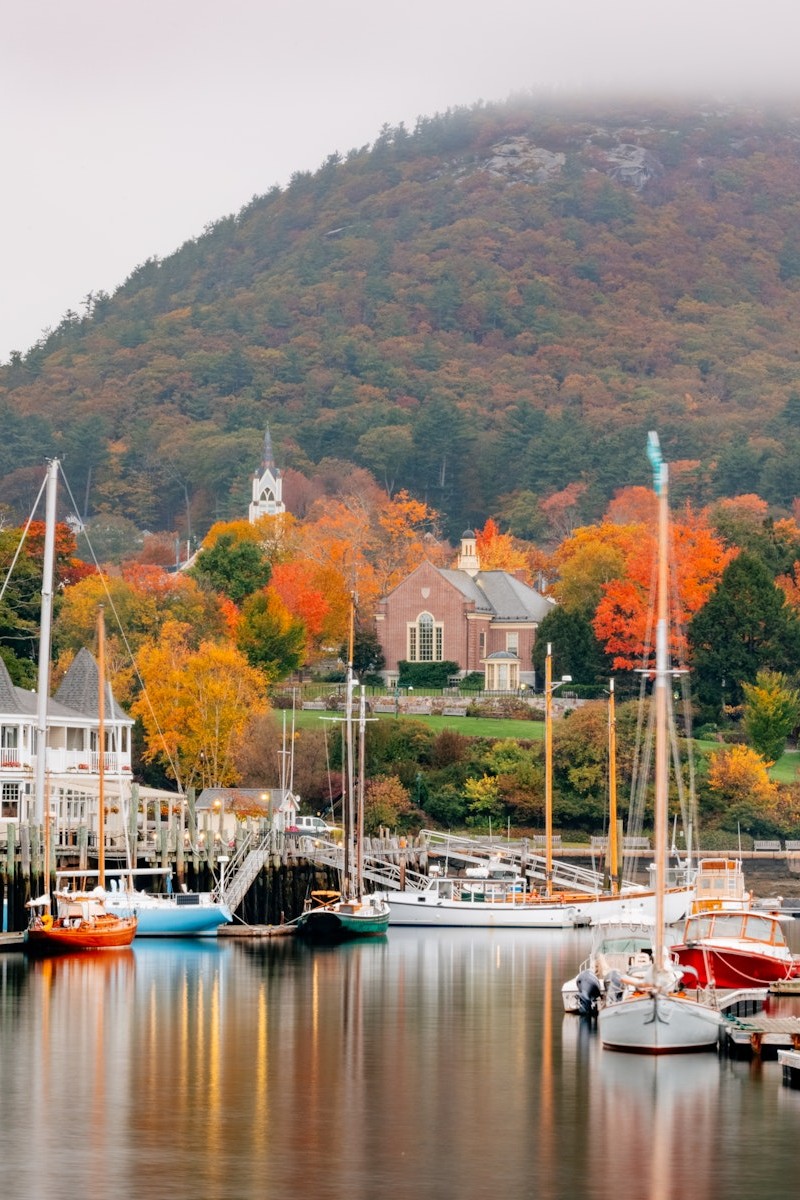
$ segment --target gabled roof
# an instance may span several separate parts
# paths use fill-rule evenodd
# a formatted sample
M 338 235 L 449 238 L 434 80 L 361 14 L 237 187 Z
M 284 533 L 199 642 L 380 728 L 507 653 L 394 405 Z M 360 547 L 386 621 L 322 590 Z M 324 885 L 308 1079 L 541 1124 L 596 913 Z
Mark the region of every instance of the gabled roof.
M 464 571 L 456 569 L 440 569 L 439 574 L 462 593 L 466 599 L 474 602 L 476 611 L 490 614 L 496 620 L 540 622 L 553 609 L 555 602 L 506 571 L 480 571 L 473 576 Z
M 17 699 L 15 694 L 17 690 L 11 680 L 5 661 L 0 656 L 0 712 L 6 713 L 17 711 L 16 707 Z
M 480 571 L 476 577 L 476 581 L 486 596 L 497 618 L 503 620 L 528 620 L 541 621 L 553 610 L 554 602 L 507 571 Z
M 72 662 L 55 694 L 55 700 L 85 716 L 97 719 L 99 715 L 99 672 L 98 665 L 91 653 L 83 646 Z M 132 720 L 115 701 L 107 683 L 106 690 L 105 717 L 109 720 L 133 724 Z
M 36 716 L 38 709 L 37 692 L 16 686 L 12 682 L 5 662 L 0 657 L 0 714 L 7 716 Z M 50 717 L 57 717 L 65 721 L 83 716 L 73 708 L 55 698 L 48 698 L 46 714 Z
M 466 599 L 474 603 L 478 612 L 494 613 L 493 607 L 485 592 L 478 584 L 479 574 L 473 577 L 466 572 L 456 569 L 439 569 L 440 576 L 462 593 Z

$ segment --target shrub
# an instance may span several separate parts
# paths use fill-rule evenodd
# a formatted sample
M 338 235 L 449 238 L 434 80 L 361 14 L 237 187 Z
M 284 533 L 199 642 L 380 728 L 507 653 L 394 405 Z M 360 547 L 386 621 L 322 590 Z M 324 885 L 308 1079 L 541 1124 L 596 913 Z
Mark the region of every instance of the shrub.
M 398 663 L 399 673 L 398 686 L 402 688 L 412 687 L 417 688 L 442 689 L 447 687 L 449 678 L 458 673 L 458 663 L 454 661 L 428 662 L 410 662 L 403 660 Z

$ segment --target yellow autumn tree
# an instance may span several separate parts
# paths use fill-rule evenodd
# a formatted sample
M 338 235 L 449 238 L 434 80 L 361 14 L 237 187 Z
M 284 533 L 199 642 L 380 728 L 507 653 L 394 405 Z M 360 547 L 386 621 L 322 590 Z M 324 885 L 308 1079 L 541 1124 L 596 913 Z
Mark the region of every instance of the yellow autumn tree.
M 779 792 L 777 785 L 769 778 L 766 761 L 756 751 L 744 745 L 734 745 L 712 753 L 709 760 L 708 784 L 711 792 L 723 810 L 722 826 L 733 831 L 740 827 L 756 834 L 772 832 L 777 819 Z
M 149 640 L 138 650 L 137 665 L 144 689 L 131 707 L 132 715 L 141 719 L 145 733 L 145 760 L 163 762 L 169 775 L 183 787 L 229 786 L 240 781 L 235 762 L 236 747 L 250 718 L 266 711 L 266 680 L 262 672 L 248 664 L 246 657 L 232 645 L 205 641 L 196 649 L 191 646 L 188 626 L 177 622 L 167 622 L 157 643 Z

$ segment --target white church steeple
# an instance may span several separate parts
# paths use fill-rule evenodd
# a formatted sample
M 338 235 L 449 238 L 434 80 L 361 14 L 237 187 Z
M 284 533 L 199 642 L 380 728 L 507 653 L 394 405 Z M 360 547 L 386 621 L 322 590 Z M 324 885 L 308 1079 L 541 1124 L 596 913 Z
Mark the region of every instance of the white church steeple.
M 273 516 L 285 513 L 285 506 L 282 500 L 282 481 L 281 472 L 275 465 L 269 426 L 265 431 L 263 460 L 260 469 L 255 472 L 252 483 L 252 498 L 249 508 L 249 522 L 254 523 L 261 517 L 267 515 Z

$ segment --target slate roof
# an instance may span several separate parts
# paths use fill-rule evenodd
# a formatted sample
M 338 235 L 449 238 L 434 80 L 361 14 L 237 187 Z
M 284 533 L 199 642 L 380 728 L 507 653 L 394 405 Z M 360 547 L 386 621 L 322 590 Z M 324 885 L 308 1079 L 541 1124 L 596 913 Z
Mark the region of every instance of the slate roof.
M 55 694 L 55 700 L 86 717 L 97 719 L 99 715 L 98 708 L 99 674 L 97 662 L 89 651 L 84 646 L 73 660 Z M 109 720 L 133 724 L 132 720 L 117 703 L 111 694 L 110 686 L 106 685 L 105 717 Z
M 554 602 L 506 571 L 480 571 L 474 576 L 457 569 L 440 569 L 440 575 L 455 587 L 469 600 L 475 603 L 476 611 L 490 614 L 495 621 L 541 621 L 554 609 Z
M 38 709 L 37 692 L 16 686 L 12 682 L 5 663 L 0 657 L 0 714 L 19 716 L 36 716 Z M 55 698 L 48 698 L 47 709 L 48 716 L 74 720 L 78 716 L 84 715 L 76 712 L 74 708 Z

